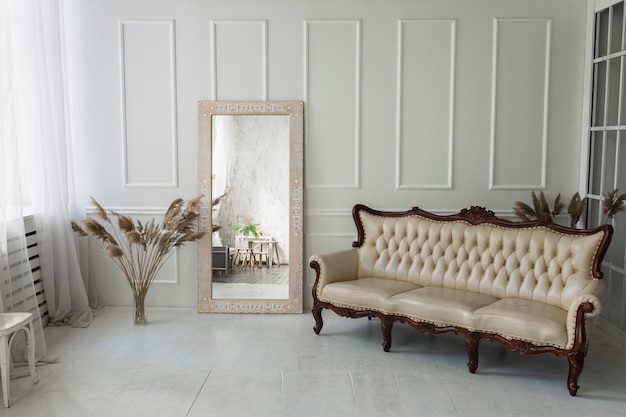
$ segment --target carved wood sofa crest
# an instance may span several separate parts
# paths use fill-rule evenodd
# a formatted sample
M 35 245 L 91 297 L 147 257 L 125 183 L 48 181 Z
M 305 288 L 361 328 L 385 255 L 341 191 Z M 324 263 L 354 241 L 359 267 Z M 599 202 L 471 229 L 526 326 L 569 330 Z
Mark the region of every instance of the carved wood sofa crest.
M 498 218 L 492 212 L 480 207 L 465 209 L 454 215 L 435 215 L 416 207 L 404 212 L 382 212 L 357 204 L 352 210 L 359 237 L 351 249 L 310 257 L 310 265 L 317 273 L 312 292 L 314 303 L 311 311 L 316 322 L 314 330 L 318 335 L 323 325 L 321 310 L 327 308 L 339 315 L 351 318 L 376 317 L 381 319 L 384 351 L 390 351 L 393 322 L 407 323 L 417 330 L 432 334 L 453 333 L 465 336 L 469 371 L 474 374 L 478 366 L 478 346 L 483 339 L 498 342 L 509 350 L 529 354 L 551 353 L 567 359 L 569 363 L 567 386 L 571 395 L 576 395 L 588 343 L 588 333 L 606 295 L 606 288 L 602 281 L 601 263 L 610 242 L 613 229 L 609 224 L 591 230 L 572 229 L 545 222 L 513 222 Z

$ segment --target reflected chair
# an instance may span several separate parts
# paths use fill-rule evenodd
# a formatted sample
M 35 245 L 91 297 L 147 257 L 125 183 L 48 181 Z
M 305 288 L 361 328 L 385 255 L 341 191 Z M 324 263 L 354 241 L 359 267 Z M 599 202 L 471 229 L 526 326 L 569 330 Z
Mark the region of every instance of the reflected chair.
M 254 265 L 259 267 L 263 267 L 263 261 L 264 257 L 267 261 L 267 252 L 263 245 L 263 241 L 259 238 L 255 239 L 250 242 L 251 246 L 251 254 L 253 258 Z
M 239 236 L 236 240 L 236 246 L 235 253 L 233 257 L 233 266 L 255 266 L 256 262 L 256 258 L 250 238 L 245 236 Z
M 34 331 L 32 314 L 28 312 L 16 312 L 14 313 L 0 313 L 0 374 L 2 385 L 4 403 L 4 407 L 10 407 L 10 391 L 9 389 L 11 361 L 11 347 L 16 335 L 22 330 L 26 336 L 26 345 L 29 369 L 33 383 L 40 382 L 36 372 Z

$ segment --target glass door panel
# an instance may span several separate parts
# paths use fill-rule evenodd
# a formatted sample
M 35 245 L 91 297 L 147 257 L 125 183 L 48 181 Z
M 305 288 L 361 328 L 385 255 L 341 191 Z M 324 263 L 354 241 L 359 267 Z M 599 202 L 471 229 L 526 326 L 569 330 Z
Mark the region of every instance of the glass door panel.
M 619 213 L 612 219 L 608 219 L 603 210 L 604 198 L 615 189 L 619 189 L 619 194 L 626 193 L 626 104 L 624 100 L 626 93 L 626 56 L 625 39 L 626 15 L 623 0 L 596 12 L 595 19 L 595 29 L 592 90 L 591 101 L 591 124 L 589 132 L 589 161 L 586 224 L 589 228 L 595 227 L 602 223 L 611 223 L 614 228 L 613 239 L 603 263 L 604 280 L 609 289 L 609 296 L 601 314 L 608 321 L 622 331 L 626 331 L 626 212 Z

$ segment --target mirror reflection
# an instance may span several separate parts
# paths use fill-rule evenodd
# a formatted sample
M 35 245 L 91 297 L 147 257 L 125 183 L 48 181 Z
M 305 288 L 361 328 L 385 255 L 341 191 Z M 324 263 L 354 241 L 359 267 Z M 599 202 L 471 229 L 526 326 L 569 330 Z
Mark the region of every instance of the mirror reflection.
M 214 299 L 289 299 L 289 267 L 288 263 L 289 241 L 289 115 L 212 115 L 212 193 L 213 203 L 212 224 L 220 227 L 212 236 L 213 253 L 212 260 L 212 293 Z

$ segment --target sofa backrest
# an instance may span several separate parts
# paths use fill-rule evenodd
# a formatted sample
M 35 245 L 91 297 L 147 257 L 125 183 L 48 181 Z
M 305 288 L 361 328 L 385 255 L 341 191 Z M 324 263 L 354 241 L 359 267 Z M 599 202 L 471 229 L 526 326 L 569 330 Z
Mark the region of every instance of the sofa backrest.
M 354 244 L 359 254 L 358 278 L 375 277 L 412 282 L 424 286 L 438 286 L 482 293 L 501 298 L 509 297 L 540 301 L 553 305 L 566 308 L 591 280 L 602 278 L 600 264 L 610 241 L 612 227 L 605 225 L 593 230 L 572 229 L 552 224 L 536 222 L 511 222 L 498 218 L 491 212 L 479 207 L 473 207 L 451 216 L 440 216 L 415 208 L 405 212 L 380 212 L 358 204 L 352 212 L 360 235 Z

